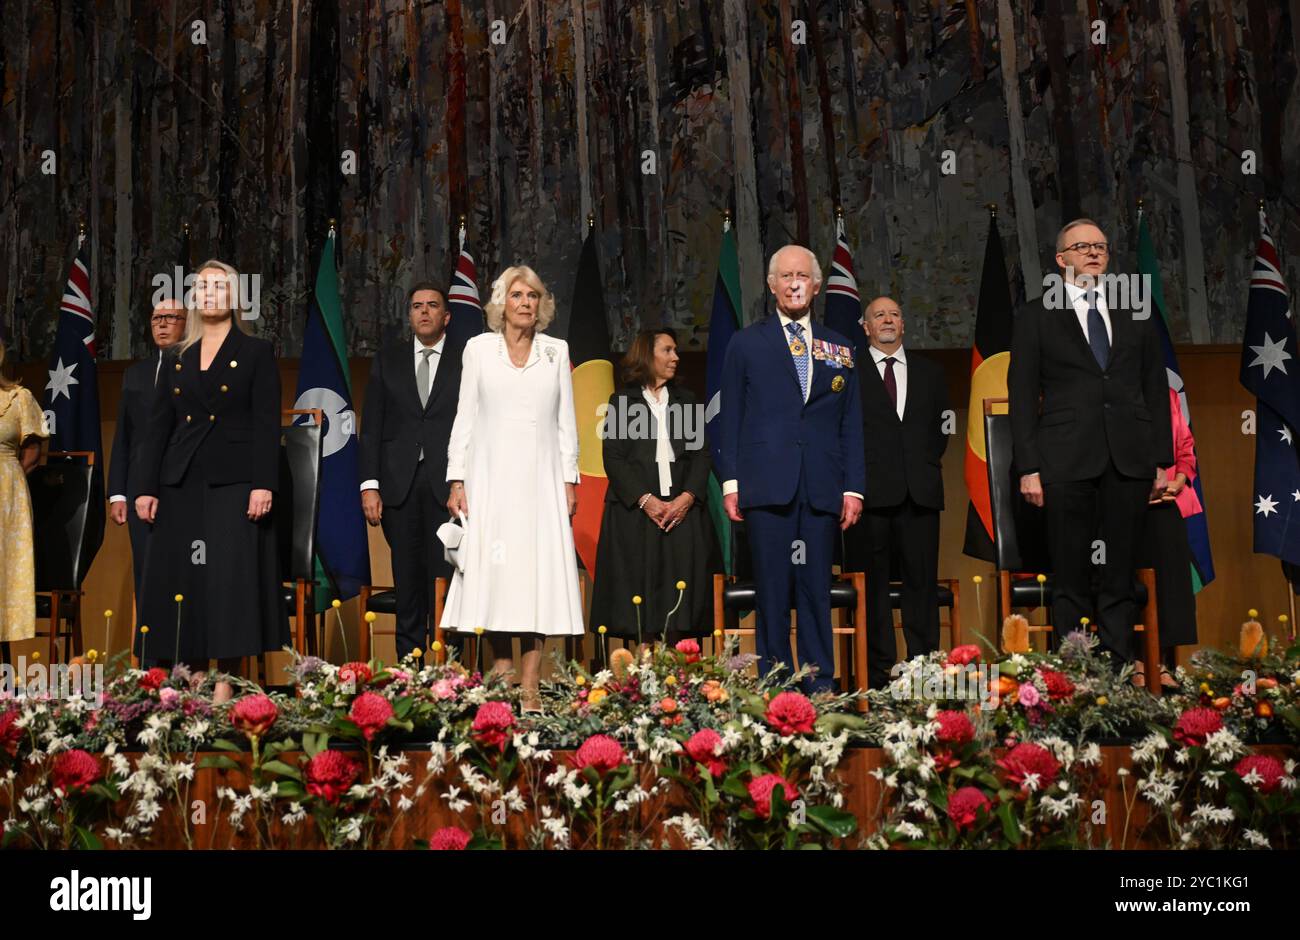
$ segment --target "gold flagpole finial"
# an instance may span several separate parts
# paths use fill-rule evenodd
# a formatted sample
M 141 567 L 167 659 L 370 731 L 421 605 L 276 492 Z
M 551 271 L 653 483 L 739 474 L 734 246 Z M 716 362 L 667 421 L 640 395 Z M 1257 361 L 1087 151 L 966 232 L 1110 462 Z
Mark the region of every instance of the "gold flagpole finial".
M 1257 202 L 1258 211 L 1263 212 L 1265 209 L 1265 201 L 1261 196 Z
M 87 224 L 84 218 L 78 220 L 77 226 L 78 228 L 78 236 L 84 237 L 87 230 Z
M 461 213 L 458 217 L 459 224 L 463 229 L 466 225 L 467 219 L 466 213 Z
M 332 217 L 328 219 L 328 230 L 329 234 L 333 235 L 336 230 L 336 218 Z
M 595 217 L 593 213 L 589 212 L 587 216 L 587 224 L 589 231 L 594 228 L 595 221 Z
M 1138 197 L 1136 201 L 1136 205 L 1139 211 L 1143 210 L 1144 204 L 1144 197 Z
M 985 205 L 991 217 L 996 217 L 997 211 L 997 204 L 994 202 L 990 202 Z
M 190 235 L 190 224 L 186 220 L 182 226 L 183 235 L 187 237 Z
M 842 205 L 837 204 L 835 207 L 835 216 L 837 220 L 842 220 L 844 216 L 844 211 Z

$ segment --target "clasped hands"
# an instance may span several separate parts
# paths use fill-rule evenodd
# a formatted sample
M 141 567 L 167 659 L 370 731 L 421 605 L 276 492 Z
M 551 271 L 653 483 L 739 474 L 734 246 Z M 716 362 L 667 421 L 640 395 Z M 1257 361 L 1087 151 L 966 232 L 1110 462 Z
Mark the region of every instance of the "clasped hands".
M 694 495 L 688 492 L 684 492 L 670 501 L 665 501 L 652 495 L 643 503 L 642 509 L 661 530 L 666 532 L 670 530 L 682 520 L 695 501 Z

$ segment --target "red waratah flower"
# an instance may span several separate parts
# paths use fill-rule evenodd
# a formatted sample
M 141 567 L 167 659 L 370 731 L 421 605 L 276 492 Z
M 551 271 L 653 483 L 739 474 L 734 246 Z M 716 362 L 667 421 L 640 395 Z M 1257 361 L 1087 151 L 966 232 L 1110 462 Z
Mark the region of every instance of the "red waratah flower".
M 457 851 L 466 850 L 470 839 L 470 834 L 461 828 L 455 827 L 444 827 L 434 832 L 429 839 L 429 850 L 450 850 Z
M 1261 779 L 1252 785 L 1262 794 L 1269 794 L 1277 790 L 1285 774 L 1285 768 L 1281 761 L 1274 757 L 1266 755 L 1250 755 L 1240 760 L 1234 767 L 1235 772 L 1243 778 L 1249 775 L 1253 770 Z
M 1031 774 L 1037 775 L 1037 790 L 1044 790 L 1054 781 L 1061 768 L 1060 764 L 1048 749 L 1040 745 L 1027 742 L 1014 746 L 997 764 L 1007 772 L 1007 781 L 1024 789 L 1026 780 Z
M 719 734 L 711 729 L 702 729 L 690 737 L 684 744 L 684 748 L 690 758 L 697 763 L 704 765 L 710 774 L 714 777 L 721 776 L 727 769 L 727 763 L 715 752 L 722 740 Z
M 18 744 L 22 737 L 22 729 L 16 726 L 16 721 L 19 715 L 19 710 L 15 708 L 0 713 L 0 750 L 3 750 L 12 757 L 16 755 Z
M 972 828 L 977 822 L 981 814 L 987 814 L 991 803 L 979 788 L 972 786 L 958 788 L 951 796 L 948 803 L 948 814 L 959 832 Z
M 68 794 L 84 791 L 103 778 L 103 769 L 99 760 L 84 750 L 77 749 L 60 753 L 54 762 L 51 771 L 51 779 L 54 787 Z
M 1219 712 L 1212 708 L 1191 708 L 1181 714 L 1173 731 L 1174 740 L 1185 746 L 1203 747 L 1208 737 L 1221 730 L 1223 726 L 1222 718 Z
M 1043 667 L 1037 670 L 1043 681 L 1050 699 L 1054 700 L 1067 699 L 1071 698 L 1075 692 L 1075 687 L 1072 681 L 1064 674 L 1058 671 Z
M 366 691 L 357 696 L 353 701 L 348 717 L 361 731 L 366 741 L 372 740 L 376 733 L 383 729 L 393 714 L 392 704 L 382 695 L 372 691 Z
M 504 753 L 507 743 L 511 740 L 515 719 L 511 705 L 503 701 L 487 701 L 478 708 L 473 721 L 472 735 L 476 742 L 487 748 L 495 747 Z
M 770 819 L 772 792 L 777 786 L 781 786 L 784 800 L 788 803 L 797 797 L 797 789 L 788 781 L 779 775 L 770 773 L 754 778 L 747 786 L 748 792 L 754 803 L 756 814 L 763 819 Z
M 360 763 L 342 752 L 330 750 L 322 750 L 313 757 L 307 765 L 305 778 L 307 791 L 312 795 L 323 799 L 331 805 L 336 804 L 341 796 L 355 783 L 361 771 Z
M 699 661 L 701 652 L 699 643 L 695 639 L 687 638 L 677 642 L 674 647 L 677 652 L 684 654 L 687 663 L 694 663 Z
M 340 683 L 347 683 L 351 682 L 354 687 L 358 688 L 365 685 L 371 681 L 373 674 L 368 664 L 361 662 L 349 662 L 340 667 L 338 673 L 338 679 Z
M 576 753 L 575 768 L 582 771 L 589 767 L 594 769 L 601 775 L 616 769 L 626 763 L 626 755 L 618 741 L 608 735 L 596 734 L 586 739 Z
M 966 713 L 962 711 L 949 710 L 937 712 L 934 720 L 940 724 L 935 738 L 941 742 L 958 746 L 966 744 L 973 740 L 975 731 L 974 727 Z
M 261 736 L 273 725 L 278 716 L 278 709 L 272 700 L 264 694 L 256 694 L 241 698 L 231 707 L 228 717 L 234 727 L 250 737 Z
M 167 670 L 159 667 L 152 667 L 138 680 L 138 687 L 143 689 L 154 690 L 158 689 L 167 678 L 169 674 Z
M 770 726 L 783 736 L 813 732 L 817 713 L 815 708 L 805 696 L 797 692 L 785 691 L 773 697 L 768 706 L 765 719 Z
M 946 665 L 954 665 L 963 666 L 972 663 L 977 663 L 980 659 L 980 650 L 978 646 L 973 644 L 965 644 L 952 648 L 946 660 Z

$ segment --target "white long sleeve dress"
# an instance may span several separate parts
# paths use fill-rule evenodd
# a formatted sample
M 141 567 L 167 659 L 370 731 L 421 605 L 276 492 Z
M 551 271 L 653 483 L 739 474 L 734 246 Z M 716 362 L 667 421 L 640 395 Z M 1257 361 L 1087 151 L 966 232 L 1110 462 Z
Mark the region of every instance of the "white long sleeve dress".
M 584 631 L 575 548 L 564 483 L 579 483 L 578 443 L 568 346 L 563 340 L 535 334 L 530 357 L 521 369 L 512 364 L 502 335 L 490 332 L 470 339 L 464 350 L 458 409 L 449 442 L 447 480 L 464 480 L 468 510 L 465 571 L 453 574 L 441 621 L 442 629 L 471 632 L 480 627 L 488 631 L 575 635 Z

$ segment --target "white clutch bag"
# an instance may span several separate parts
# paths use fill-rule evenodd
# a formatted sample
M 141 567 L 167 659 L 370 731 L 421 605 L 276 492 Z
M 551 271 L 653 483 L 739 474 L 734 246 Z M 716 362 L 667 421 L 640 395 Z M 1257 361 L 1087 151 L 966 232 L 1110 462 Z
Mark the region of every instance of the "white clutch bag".
M 463 515 L 458 513 L 459 524 L 449 521 L 441 525 L 435 533 L 444 546 L 444 558 L 454 566 L 457 571 L 464 573 L 467 548 L 467 538 L 468 534 L 467 521 Z

